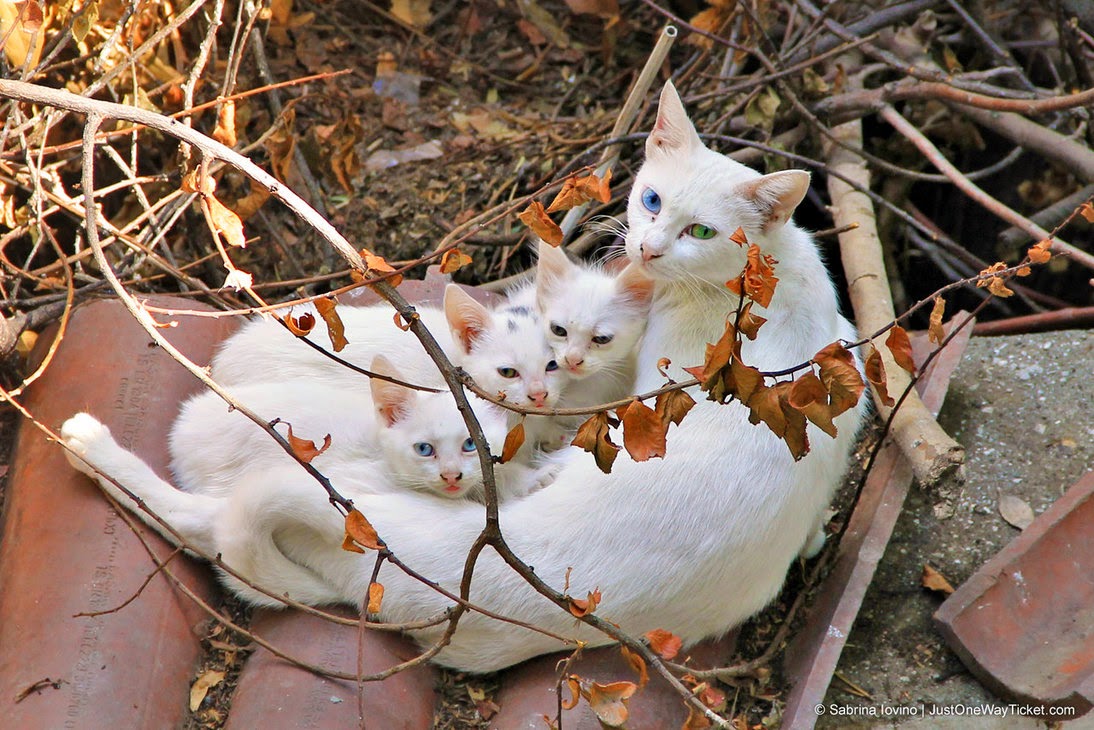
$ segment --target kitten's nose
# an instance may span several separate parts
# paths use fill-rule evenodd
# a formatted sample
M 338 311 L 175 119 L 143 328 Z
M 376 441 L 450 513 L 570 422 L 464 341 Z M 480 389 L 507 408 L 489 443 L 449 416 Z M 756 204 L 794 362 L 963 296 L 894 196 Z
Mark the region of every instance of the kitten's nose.
M 458 482 L 462 479 L 463 475 L 462 472 L 443 472 L 440 476 L 448 486 L 449 489 L 458 488 Z
M 529 398 L 537 408 L 542 408 L 546 406 L 546 399 L 549 393 L 545 390 L 541 390 L 528 395 Z
M 577 370 L 583 364 L 584 360 L 583 356 L 576 356 L 567 354 L 564 358 L 564 361 L 571 370 Z

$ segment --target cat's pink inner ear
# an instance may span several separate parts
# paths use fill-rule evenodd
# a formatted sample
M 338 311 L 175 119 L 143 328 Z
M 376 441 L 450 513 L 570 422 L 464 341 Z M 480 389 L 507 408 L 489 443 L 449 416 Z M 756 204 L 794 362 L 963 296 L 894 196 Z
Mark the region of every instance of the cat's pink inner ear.
M 639 304 L 648 304 L 652 298 L 654 287 L 654 281 L 645 275 L 640 268 L 633 264 L 628 264 L 619 275 L 617 280 L 621 291 L 632 301 Z
M 445 314 L 453 335 L 465 354 L 469 354 L 475 343 L 489 327 L 491 316 L 488 309 L 473 298 L 457 285 L 451 283 L 445 288 L 444 301 Z
M 685 150 L 702 144 L 692 123 L 688 117 L 681 100 L 670 80 L 663 88 L 660 97 L 656 121 L 646 141 L 646 157 L 654 156 L 660 153 Z
M 414 395 L 412 390 L 388 381 L 377 378 L 370 378 L 370 387 L 375 407 L 383 419 L 386 426 L 391 427 L 405 416 L 410 406 L 410 400 Z M 401 377 L 393 364 L 384 355 L 375 355 L 369 369 L 376 374 L 394 378 Z
M 800 170 L 788 170 L 769 174 L 743 184 L 738 189 L 743 197 L 752 200 L 761 216 L 761 227 L 764 232 L 770 232 L 785 224 L 791 217 L 794 211 L 804 198 L 808 191 L 810 176 L 808 172 Z

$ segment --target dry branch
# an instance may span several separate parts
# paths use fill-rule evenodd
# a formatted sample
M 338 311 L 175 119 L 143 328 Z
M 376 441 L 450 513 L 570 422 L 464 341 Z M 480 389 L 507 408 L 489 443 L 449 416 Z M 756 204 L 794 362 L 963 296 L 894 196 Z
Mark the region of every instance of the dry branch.
M 861 332 L 875 332 L 886 326 L 896 318 L 888 285 L 873 206 L 869 198 L 835 175 L 827 177 L 833 217 L 836 226 L 858 225 L 839 235 L 841 257 L 848 281 L 856 322 Z M 964 481 L 964 448 L 945 432 L 913 391 L 892 418 L 891 434 L 912 466 L 918 482 L 935 495 L 943 513 L 952 513 L 952 506 Z M 831 169 L 869 189 L 870 173 L 863 160 L 843 146 L 831 144 L 826 152 Z M 887 347 L 877 347 L 883 359 L 890 393 L 904 392 L 910 382 L 908 374 L 894 362 Z M 831 132 L 839 141 L 860 149 L 863 143 L 861 121 L 853 121 L 834 127 Z M 879 401 L 875 392 L 875 403 L 883 420 L 888 419 L 892 410 Z

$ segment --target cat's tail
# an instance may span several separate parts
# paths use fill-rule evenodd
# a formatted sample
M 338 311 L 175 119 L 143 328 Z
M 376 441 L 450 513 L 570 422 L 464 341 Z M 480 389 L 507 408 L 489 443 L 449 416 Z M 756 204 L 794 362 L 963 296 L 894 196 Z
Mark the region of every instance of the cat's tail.
M 214 530 L 216 516 L 221 510 L 221 499 L 204 495 L 182 492 L 165 481 L 141 459 L 118 444 L 106 426 L 88 413 L 78 413 L 66 421 L 61 428 L 62 439 L 67 447 L 66 457 L 73 467 L 97 481 L 103 489 L 174 545 L 211 555 L 216 553 Z M 153 514 L 172 527 L 175 533 L 165 527 Z M 117 485 L 132 493 L 132 497 Z

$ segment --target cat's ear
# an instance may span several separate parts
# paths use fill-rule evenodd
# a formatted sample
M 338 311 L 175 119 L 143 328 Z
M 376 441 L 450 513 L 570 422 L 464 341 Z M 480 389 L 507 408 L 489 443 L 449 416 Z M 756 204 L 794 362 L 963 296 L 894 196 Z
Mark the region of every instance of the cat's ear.
M 465 354 L 469 354 L 474 344 L 490 326 L 492 318 L 488 309 L 465 292 L 462 288 L 455 284 L 448 284 L 445 289 L 444 298 L 444 308 L 446 317 L 453 335 Z
M 810 173 L 800 170 L 788 170 L 768 174 L 740 185 L 737 190 L 743 197 L 753 202 L 761 217 L 761 227 L 764 232 L 769 232 L 778 228 L 788 221 L 796 208 L 804 198 L 809 188 Z
M 543 309 L 544 300 L 554 292 L 559 283 L 566 278 L 576 267 L 561 248 L 553 246 L 541 240 L 538 246 L 538 259 L 536 271 L 536 297 L 538 306 Z
M 660 97 L 656 122 L 647 139 L 645 148 L 647 157 L 653 157 L 659 154 L 682 151 L 703 145 L 692 123 L 688 117 L 678 93 L 672 83 L 668 81 L 663 88 Z
M 637 304 L 646 305 L 651 301 L 654 288 L 654 281 L 650 278 L 635 264 L 631 263 L 627 265 L 617 278 L 617 283 L 621 292 L 629 299 Z
M 370 378 L 370 387 L 375 408 L 382 418 L 386 426 L 390 427 L 406 416 L 410 408 L 414 392 L 410 389 L 379 378 Z M 373 359 L 369 369 L 376 374 L 394 378 L 401 377 L 393 364 L 384 355 L 376 355 Z

